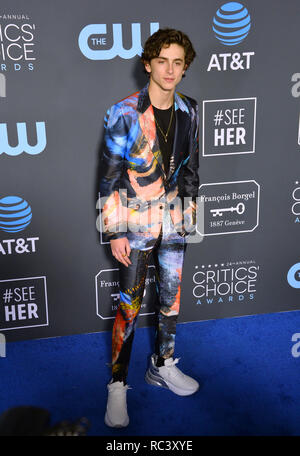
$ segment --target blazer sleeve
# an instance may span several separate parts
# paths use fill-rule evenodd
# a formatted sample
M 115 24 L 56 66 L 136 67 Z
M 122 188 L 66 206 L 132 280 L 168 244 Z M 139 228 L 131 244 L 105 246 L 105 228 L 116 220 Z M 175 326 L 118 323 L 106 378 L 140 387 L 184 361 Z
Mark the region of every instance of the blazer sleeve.
M 191 118 L 191 129 L 189 145 L 189 154 L 187 162 L 183 167 L 183 180 L 184 196 L 191 197 L 195 202 L 198 195 L 199 183 L 198 168 L 199 170 L 199 112 L 198 105 L 195 101 L 195 106 L 192 111 Z
M 186 162 L 183 166 L 182 173 L 182 187 L 183 191 L 182 194 L 184 197 L 189 199 L 189 203 L 188 207 L 184 206 L 185 208 L 183 213 L 184 223 L 184 231 L 189 232 L 194 230 L 196 223 L 196 213 L 199 208 L 197 208 L 197 199 L 199 188 L 199 177 L 198 173 L 199 165 L 199 109 L 196 101 L 192 99 L 193 103 L 191 113 L 191 126 L 189 144 L 189 154 Z
M 125 119 L 121 107 L 114 105 L 107 112 L 104 122 L 104 143 L 100 163 L 100 183 L 99 181 L 101 211 L 102 231 L 103 236 L 106 241 L 121 238 L 126 236 L 127 228 L 126 220 L 123 216 L 123 208 L 120 191 L 120 182 L 123 170 L 123 165 L 127 142 L 127 129 Z

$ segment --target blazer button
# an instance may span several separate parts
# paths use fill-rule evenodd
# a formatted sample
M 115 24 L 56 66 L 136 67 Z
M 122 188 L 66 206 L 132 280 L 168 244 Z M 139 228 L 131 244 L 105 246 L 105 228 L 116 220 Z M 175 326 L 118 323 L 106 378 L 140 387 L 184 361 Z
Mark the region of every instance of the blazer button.
M 140 204 L 136 204 L 135 209 L 140 209 Z
M 161 205 L 160 204 L 159 209 L 163 209 L 163 205 Z

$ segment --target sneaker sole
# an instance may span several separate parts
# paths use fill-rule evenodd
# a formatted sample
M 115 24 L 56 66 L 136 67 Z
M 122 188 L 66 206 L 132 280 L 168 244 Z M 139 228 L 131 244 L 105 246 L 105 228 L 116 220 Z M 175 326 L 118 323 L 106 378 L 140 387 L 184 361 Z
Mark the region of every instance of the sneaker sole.
M 153 375 L 150 370 L 151 369 L 148 369 L 145 376 L 145 380 L 148 384 L 170 390 L 176 394 L 180 396 L 187 396 L 191 395 L 195 393 L 199 390 L 199 383 L 198 386 L 195 390 L 185 390 L 181 388 L 179 388 L 171 384 L 157 376 Z
M 116 428 L 120 428 L 128 426 L 129 422 L 129 417 L 127 418 L 123 424 L 114 424 L 109 420 L 108 415 L 106 412 L 104 421 L 107 426 Z

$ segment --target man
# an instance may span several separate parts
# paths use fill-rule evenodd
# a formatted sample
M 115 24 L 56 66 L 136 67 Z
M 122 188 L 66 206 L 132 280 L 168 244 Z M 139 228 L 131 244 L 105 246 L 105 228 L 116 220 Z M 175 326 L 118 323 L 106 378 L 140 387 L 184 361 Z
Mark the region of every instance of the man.
M 125 427 L 129 422 L 126 400 L 128 366 L 138 313 L 141 307 L 149 258 L 152 253 L 156 265 L 157 287 L 160 305 L 156 335 L 155 352 L 151 357 L 150 365 L 145 378 L 148 383 L 168 389 L 179 395 L 191 395 L 199 389 L 198 382 L 182 373 L 176 366 L 178 359 L 173 360 L 176 326 L 179 310 L 183 260 L 186 247 L 186 235 L 195 226 L 196 204 L 199 184 L 198 171 L 198 107 L 196 101 L 174 91 L 196 55 L 189 38 L 181 32 L 173 29 L 160 29 L 147 40 L 141 58 L 150 81 L 143 89 L 112 106 L 105 121 L 105 145 L 102 156 L 100 182 L 100 197 L 105 199 L 102 209 L 103 233 L 110 242 L 112 254 L 119 262 L 120 301 L 112 333 L 112 378 L 108 385 L 108 398 L 105 422 L 110 427 Z

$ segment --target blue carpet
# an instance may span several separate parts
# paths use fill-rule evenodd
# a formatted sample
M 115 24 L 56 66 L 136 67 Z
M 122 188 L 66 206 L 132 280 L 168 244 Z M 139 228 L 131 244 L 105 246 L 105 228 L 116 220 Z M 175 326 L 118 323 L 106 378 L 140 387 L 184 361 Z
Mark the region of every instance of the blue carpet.
M 174 436 L 195 435 L 205 436 L 274 435 L 300 435 L 300 358 L 292 356 L 291 349 L 295 342 L 291 341 L 292 335 L 300 331 L 300 311 L 180 324 L 177 326 L 176 357 L 182 356 L 179 367 L 200 381 L 203 387 L 194 395 L 189 397 L 179 397 L 168 391 L 144 383 L 144 375 L 152 346 L 153 328 L 139 328 L 136 333 L 133 349 L 128 381 L 133 389 L 128 391 L 128 407 L 131 424 L 125 429 L 111 429 L 105 426 L 103 420 L 106 404 L 106 386 L 110 373 L 106 363 L 110 361 L 111 333 L 75 335 L 56 338 L 8 343 L 6 358 L 0 358 L 1 385 L 0 396 L 0 412 L 19 405 L 33 405 L 46 408 L 50 411 L 52 424 L 65 419 L 73 420 L 85 415 L 92 424 L 88 435 L 124 436 L 129 435 L 170 435 Z

